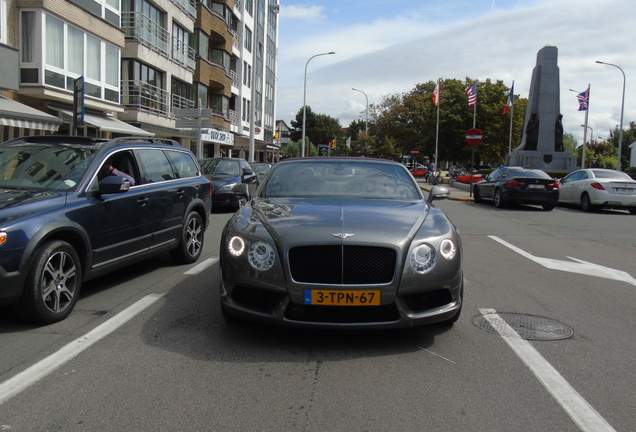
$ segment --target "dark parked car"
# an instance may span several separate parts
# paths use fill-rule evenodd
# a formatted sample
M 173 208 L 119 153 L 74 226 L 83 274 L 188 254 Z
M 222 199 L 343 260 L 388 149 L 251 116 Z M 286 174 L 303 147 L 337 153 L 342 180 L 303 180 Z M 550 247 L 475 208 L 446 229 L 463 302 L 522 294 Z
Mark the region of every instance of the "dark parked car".
M 221 282 L 221 308 L 226 321 L 241 318 L 290 326 L 344 328 L 380 328 L 405 327 L 442 322 L 453 323 L 459 318 L 463 296 L 462 255 L 460 238 L 456 229 L 442 211 L 432 205 L 431 201 L 448 197 L 450 192 L 446 186 L 433 186 L 427 201 L 408 169 L 398 162 L 366 158 L 324 157 L 282 160 L 274 166 L 252 200 L 233 215 L 223 230 L 220 248 Z
M 142 138 L 119 138 L 105 142 L 83 137 L 59 136 L 35 136 L 14 139 L 0 144 L 0 305 L 13 304 L 24 318 L 41 323 L 50 323 L 62 320 L 70 314 L 78 298 L 82 282 L 160 253 L 169 252 L 177 262 L 192 263 L 200 257 L 211 208 L 211 185 L 202 174 L 195 157 L 190 151 L 169 140 Z
M 559 199 L 559 185 L 557 181 L 541 170 L 535 169 L 527 169 L 520 167 L 500 167 L 492 172 L 480 182 L 474 184 L 474 201 L 478 203 L 488 200 L 494 202 L 495 207 L 503 207 L 507 204 L 526 204 L 541 205 L 545 211 L 550 211 L 555 207 Z
M 259 163 L 250 163 L 251 166 L 257 174 L 258 175 L 259 183 L 263 180 L 265 176 L 269 171 L 271 169 L 272 165 L 271 163 L 261 162 Z
M 213 187 L 213 193 L 212 198 L 213 208 L 226 206 L 239 207 L 245 203 L 254 195 L 259 184 L 258 175 L 247 161 L 242 158 L 203 158 L 200 162 L 204 175 L 209 179 Z

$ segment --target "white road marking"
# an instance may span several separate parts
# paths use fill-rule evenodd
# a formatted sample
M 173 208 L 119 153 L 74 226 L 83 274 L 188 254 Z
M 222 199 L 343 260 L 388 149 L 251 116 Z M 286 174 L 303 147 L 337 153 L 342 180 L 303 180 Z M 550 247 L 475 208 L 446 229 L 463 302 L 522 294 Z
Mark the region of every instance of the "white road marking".
M 71 342 L 56 352 L 4 382 L 0 383 L 0 405 L 46 376 L 91 346 L 117 329 L 161 298 L 164 294 L 155 293 L 146 296 L 81 337 Z
M 569 257 L 568 258 L 577 262 L 553 259 L 541 257 L 537 257 L 499 238 L 495 236 L 489 235 L 490 238 L 505 246 L 532 261 L 549 269 L 563 271 L 625 282 L 632 285 L 636 286 L 636 279 L 626 272 L 608 267 L 603 266 L 593 263 Z
M 496 310 L 490 309 L 479 309 L 480 312 L 502 338 L 533 373 L 546 389 L 561 406 L 580 429 L 583 432 L 591 432 L 616 431 L 559 373 L 556 369 L 535 350 L 529 342 L 523 339 L 498 315 Z
M 183 274 L 190 275 L 194 275 L 198 274 L 208 268 L 214 264 L 219 261 L 219 258 L 209 258 L 198 264 L 187 271 Z
M 420 349 L 428 353 L 440 358 L 449 362 L 455 364 L 455 362 L 447 358 L 433 352 L 427 349 L 421 347 L 417 347 Z

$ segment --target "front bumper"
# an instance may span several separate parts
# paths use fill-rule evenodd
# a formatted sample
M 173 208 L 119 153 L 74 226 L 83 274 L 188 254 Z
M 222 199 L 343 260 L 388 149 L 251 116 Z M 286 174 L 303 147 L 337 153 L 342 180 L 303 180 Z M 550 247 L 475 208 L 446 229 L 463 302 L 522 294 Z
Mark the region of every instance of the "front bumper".
M 251 287 L 236 286 L 229 293 L 222 280 L 221 285 L 221 305 L 225 313 L 237 318 L 282 326 L 306 328 L 358 328 L 379 329 L 412 327 L 443 322 L 451 319 L 460 311 L 463 301 L 463 278 L 460 276 L 456 284 L 452 286 L 395 297 L 391 303 L 378 306 L 319 306 L 294 303 L 286 293 L 270 291 Z

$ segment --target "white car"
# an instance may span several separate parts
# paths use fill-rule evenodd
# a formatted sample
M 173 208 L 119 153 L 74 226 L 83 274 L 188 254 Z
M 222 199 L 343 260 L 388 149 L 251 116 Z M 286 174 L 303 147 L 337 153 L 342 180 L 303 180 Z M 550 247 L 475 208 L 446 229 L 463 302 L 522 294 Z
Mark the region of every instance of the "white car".
M 627 210 L 632 214 L 636 214 L 636 181 L 624 172 L 606 169 L 593 168 L 591 169 L 583 169 L 572 172 L 561 180 L 559 204 L 573 204 L 580 205 L 583 211 L 588 211 L 604 208 L 623 209 Z

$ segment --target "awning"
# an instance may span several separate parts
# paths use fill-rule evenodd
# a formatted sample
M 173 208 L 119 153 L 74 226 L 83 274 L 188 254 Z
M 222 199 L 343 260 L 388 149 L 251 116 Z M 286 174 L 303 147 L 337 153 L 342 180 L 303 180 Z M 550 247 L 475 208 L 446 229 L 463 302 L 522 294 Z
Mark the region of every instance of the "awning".
M 50 131 L 57 131 L 62 121 L 56 117 L 6 97 L 0 95 L 0 125 L 22 128 Z
M 95 115 L 86 113 L 84 116 L 84 122 L 96 127 L 102 131 L 115 132 L 113 133 L 125 134 L 131 136 L 142 136 L 155 137 L 154 133 L 136 127 L 112 117 Z M 55 108 L 58 111 L 71 118 L 72 118 L 72 111 L 63 109 Z

